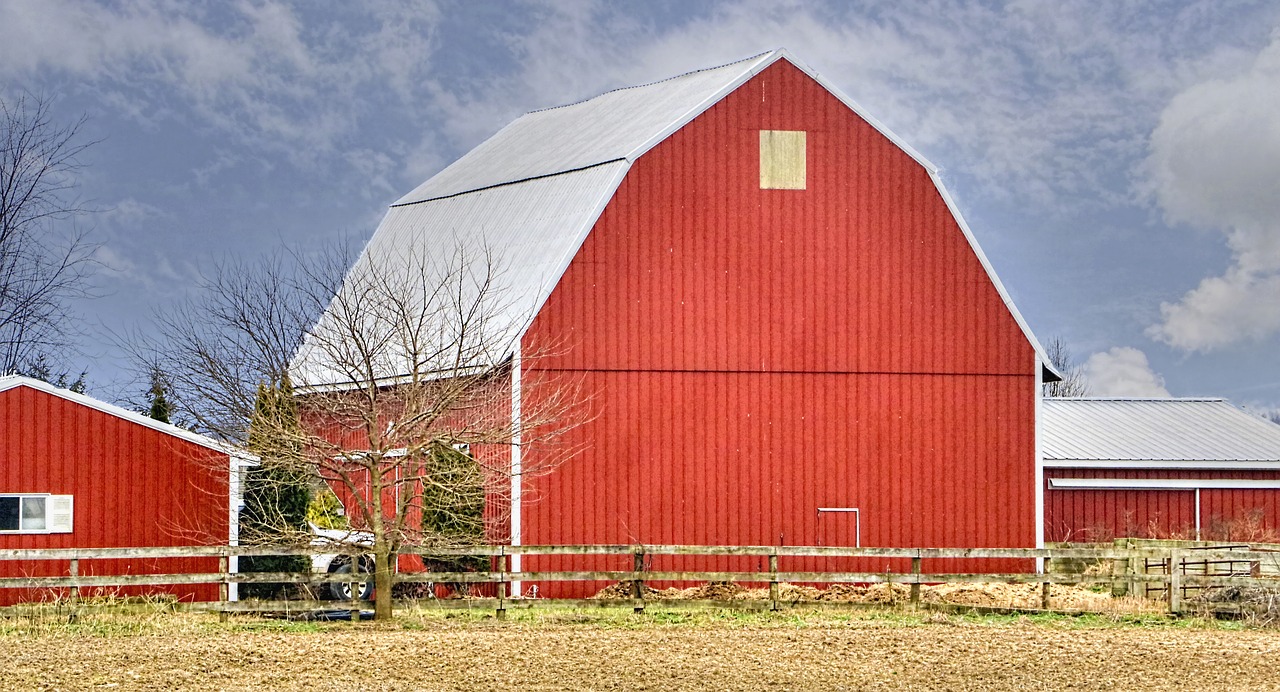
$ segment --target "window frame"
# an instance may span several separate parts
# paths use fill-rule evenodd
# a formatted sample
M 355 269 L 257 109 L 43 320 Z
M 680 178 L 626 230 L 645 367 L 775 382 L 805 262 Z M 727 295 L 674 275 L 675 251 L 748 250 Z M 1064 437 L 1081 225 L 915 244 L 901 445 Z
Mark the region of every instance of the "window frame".
M 74 501 L 72 495 L 57 495 L 50 493 L 0 493 L 0 499 L 6 499 L 13 498 L 18 500 L 18 529 L 6 529 L 0 528 L 0 536 L 7 535 L 39 535 L 59 533 L 71 533 L 74 522 Z M 39 528 L 29 528 L 23 526 L 27 520 L 24 511 L 24 507 L 28 499 L 43 499 L 43 526 Z M 63 529 L 55 525 L 54 518 L 55 514 L 53 505 L 56 498 L 66 498 L 69 517 L 68 528 Z

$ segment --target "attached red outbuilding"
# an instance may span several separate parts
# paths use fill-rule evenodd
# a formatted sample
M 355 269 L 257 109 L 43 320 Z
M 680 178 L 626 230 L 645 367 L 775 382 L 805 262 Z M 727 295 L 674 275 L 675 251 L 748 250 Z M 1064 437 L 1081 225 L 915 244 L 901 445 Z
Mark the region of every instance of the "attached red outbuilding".
M 239 470 L 250 458 L 214 440 L 38 380 L 17 376 L 0 377 L 0 549 L 144 547 L 226 545 L 236 539 L 239 505 Z M 81 561 L 79 575 L 217 572 L 217 558 Z M 216 584 L 146 588 L 102 588 L 103 593 L 167 592 L 187 600 L 217 600 Z M 68 563 L 0 561 L 0 576 L 66 576 Z M 0 605 L 55 598 L 59 593 L 52 590 L 0 589 Z
M 1200 398 L 1162 399 L 1101 398 L 1097 399 L 1045 399 L 1043 423 L 1047 541 L 1105 542 L 1115 537 L 1175 538 L 1220 541 L 1280 541 L 1280 426 L 1246 413 L 1225 400 Z
M 511 361 L 513 391 L 529 394 L 522 381 L 550 374 L 577 378 L 592 395 L 596 417 L 570 434 L 584 451 L 546 476 L 525 479 L 518 472 L 539 450 L 514 448 L 510 539 L 513 544 L 617 543 L 981 547 L 1035 547 L 1041 536 L 1037 419 L 1043 377 L 1056 377 L 949 197 L 934 167 L 812 70 L 781 50 L 523 116 L 392 206 L 364 255 L 450 250 L 463 237 L 497 253 L 514 296 L 511 321 L 526 315 Z M 327 365 L 305 347 L 295 364 L 295 382 L 325 383 Z M 664 564 L 677 569 L 731 567 L 727 558 Z M 569 567 L 568 561 L 546 558 L 536 568 Z M 975 563 L 967 569 L 1003 569 L 1011 566 Z M 547 343 L 564 346 L 555 356 L 541 352 Z

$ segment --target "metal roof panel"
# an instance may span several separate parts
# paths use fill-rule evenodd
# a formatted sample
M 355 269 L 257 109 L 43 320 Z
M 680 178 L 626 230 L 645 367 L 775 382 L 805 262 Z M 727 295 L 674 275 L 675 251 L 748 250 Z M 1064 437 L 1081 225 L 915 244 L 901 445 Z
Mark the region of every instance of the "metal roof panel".
M 1043 403 L 1043 456 L 1046 461 L 1167 461 L 1276 462 L 1280 468 L 1280 426 L 1253 416 L 1223 399 L 1188 399 L 1046 398 Z
M 487 252 L 497 273 L 500 313 L 486 316 L 492 326 L 486 340 L 512 346 L 547 298 L 630 166 L 624 162 L 616 162 L 581 170 L 476 191 L 412 205 L 392 207 L 347 277 L 343 290 L 351 290 L 358 277 L 397 268 L 396 258 L 405 256 L 410 250 L 429 253 L 425 259 L 438 265 L 447 265 L 460 246 L 477 259 Z M 331 311 L 325 314 L 305 340 L 291 367 L 295 385 L 303 387 L 349 382 L 353 379 L 335 368 L 318 343 L 325 330 L 342 329 Z M 465 268 L 473 274 L 487 268 L 475 265 Z M 405 372 L 388 371 L 379 377 L 395 377 Z M 491 359 L 496 361 L 510 354 L 509 349 Z M 397 364 L 387 363 L 388 369 L 398 370 Z
M 776 50 L 723 66 L 692 72 L 649 84 L 617 89 L 577 103 L 529 112 L 514 121 L 449 166 L 396 202 L 400 206 L 503 184 L 580 169 L 611 161 L 634 159 L 779 56 Z

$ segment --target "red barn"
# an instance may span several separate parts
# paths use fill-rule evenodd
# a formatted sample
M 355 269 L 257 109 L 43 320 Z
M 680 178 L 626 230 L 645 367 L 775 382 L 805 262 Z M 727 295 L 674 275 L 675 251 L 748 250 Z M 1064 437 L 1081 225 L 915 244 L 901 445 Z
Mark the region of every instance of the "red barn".
M 1043 419 L 1047 541 L 1105 542 L 1115 537 L 1178 538 L 1199 540 L 1280 542 L 1280 426 L 1250 415 L 1222 399 L 1142 399 L 1045 399 Z
M 523 479 L 519 470 L 538 450 L 513 449 L 510 536 L 512 544 L 601 543 L 1013 547 L 1038 545 L 1042 513 L 1037 421 L 1042 380 L 1055 375 L 939 179 L 937 169 L 807 66 L 781 51 L 524 115 L 394 204 L 365 250 L 365 256 L 448 251 L 459 238 L 484 245 L 504 260 L 519 337 L 509 355 L 513 391 L 525 393 L 521 378 L 559 373 L 579 378 L 594 395 L 595 419 L 571 433 L 584 451 L 548 475 Z M 296 362 L 296 382 L 335 382 L 322 360 L 304 348 Z M 521 359 L 544 343 L 568 344 L 557 356 Z M 729 562 L 707 560 L 697 566 L 724 567 Z M 546 559 L 539 568 L 569 564 Z
M 40 381 L 18 376 L 0 377 L 0 549 L 140 547 L 222 545 L 235 541 L 239 503 L 238 470 L 249 458 L 212 439 Z M 218 559 L 186 559 L 81 561 L 80 575 L 154 573 L 217 572 Z M 69 564 L 0 561 L 0 576 L 66 576 Z M 187 600 L 217 600 L 216 584 L 147 589 L 106 587 L 104 593 L 168 592 Z M 53 591 L 0 589 L 0 605 L 53 598 Z

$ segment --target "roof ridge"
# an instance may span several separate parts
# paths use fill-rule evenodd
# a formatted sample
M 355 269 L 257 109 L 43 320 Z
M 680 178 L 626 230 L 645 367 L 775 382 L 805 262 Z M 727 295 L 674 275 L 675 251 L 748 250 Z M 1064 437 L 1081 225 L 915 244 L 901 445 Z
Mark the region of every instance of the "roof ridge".
M 612 93 L 644 88 L 698 74 L 708 72 L 759 59 L 767 55 L 777 52 L 782 49 L 772 49 L 744 58 L 719 65 L 690 71 L 645 83 L 614 88 L 586 98 L 563 104 L 527 111 L 526 114 L 540 113 L 579 105 Z

